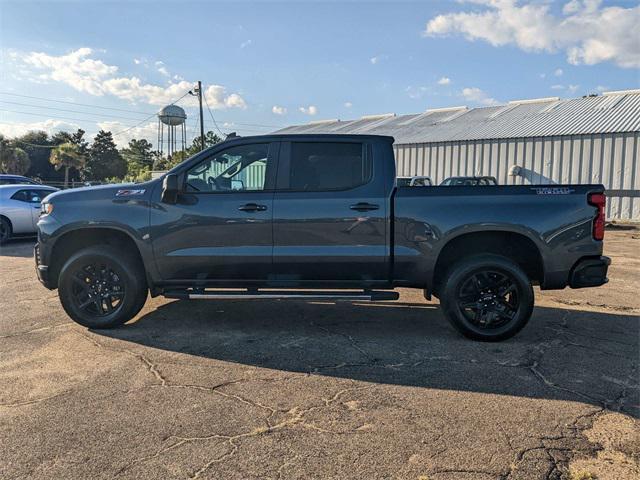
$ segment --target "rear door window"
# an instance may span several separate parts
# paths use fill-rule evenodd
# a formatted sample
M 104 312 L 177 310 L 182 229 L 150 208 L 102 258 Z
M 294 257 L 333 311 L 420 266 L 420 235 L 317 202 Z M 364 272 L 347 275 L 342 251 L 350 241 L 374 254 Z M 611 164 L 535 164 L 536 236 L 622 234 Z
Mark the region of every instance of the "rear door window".
M 288 185 L 282 185 L 284 190 L 315 192 L 349 190 L 368 183 L 372 177 L 372 165 L 371 158 L 367 155 L 365 146 L 361 143 L 303 142 L 292 142 L 290 150 L 290 166 L 287 181 Z

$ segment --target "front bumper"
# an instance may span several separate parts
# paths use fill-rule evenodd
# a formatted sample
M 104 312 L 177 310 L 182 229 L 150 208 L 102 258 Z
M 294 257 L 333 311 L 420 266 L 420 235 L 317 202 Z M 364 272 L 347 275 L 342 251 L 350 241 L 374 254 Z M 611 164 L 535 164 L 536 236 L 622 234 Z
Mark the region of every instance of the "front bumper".
M 605 256 L 584 258 L 575 263 L 570 275 L 569 284 L 572 288 L 580 288 L 601 286 L 608 282 L 607 274 L 608 268 L 611 262 L 610 258 Z
M 40 245 L 38 242 L 34 247 L 34 257 L 37 276 L 38 279 L 46 288 L 51 289 L 55 288 L 51 283 L 49 278 L 48 265 L 42 264 L 42 257 Z

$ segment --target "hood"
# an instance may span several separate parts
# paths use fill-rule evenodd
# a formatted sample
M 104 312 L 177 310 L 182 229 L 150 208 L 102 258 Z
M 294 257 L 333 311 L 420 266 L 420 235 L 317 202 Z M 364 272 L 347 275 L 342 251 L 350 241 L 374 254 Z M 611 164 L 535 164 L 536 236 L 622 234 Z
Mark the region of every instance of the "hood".
M 73 200 L 90 200 L 119 198 L 117 197 L 128 198 L 136 197 L 139 198 L 146 196 L 158 180 L 152 180 L 141 183 L 133 183 L 111 184 L 68 189 L 54 192 L 47 196 L 43 201 L 51 202 Z

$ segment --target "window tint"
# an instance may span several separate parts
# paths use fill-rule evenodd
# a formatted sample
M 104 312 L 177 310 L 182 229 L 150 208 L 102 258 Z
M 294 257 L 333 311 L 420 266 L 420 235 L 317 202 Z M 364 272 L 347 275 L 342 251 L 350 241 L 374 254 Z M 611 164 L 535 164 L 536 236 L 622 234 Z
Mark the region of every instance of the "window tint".
M 371 161 L 363 152 L 363 145 L 359 143 L 330 143 L 326 142 L 312 143 L 292 142 L 291 147 L 291 161 L 289 181 L 289 188 L 298 191 L 325 191 L 350 189 L 365 184 L 370 180 L 372 173 Z
M 268 144 L 254 144 L 232 147 L 201 162 L 187 171 L 186 190 L 190 192 L 220 192 L 243 191 L 259 191 L 265 188 L 266 171 L 268 155 Z
M 17 200 L 30 203 L 38 203 L 45 197 L 54 191 L 52 190 L 28 189 L 24 189 L 18 191 L 11 196 L 11 199 Z

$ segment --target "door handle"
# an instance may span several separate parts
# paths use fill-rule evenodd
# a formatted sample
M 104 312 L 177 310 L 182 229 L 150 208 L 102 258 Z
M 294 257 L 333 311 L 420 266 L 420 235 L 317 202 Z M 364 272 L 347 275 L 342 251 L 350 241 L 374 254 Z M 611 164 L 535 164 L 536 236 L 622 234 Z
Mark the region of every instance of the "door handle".
M 360 202 L 350 206 L 350 209 L 358 211 L 366 211 L 377 210 L 379 209 L 379 205 L 367 203 L 365 202 Z
M 246 212 L 264 211 L 268 210 L 266 205 L 261 205 L 253 203 L 249 203 L 239 207 L 238 210 Z

